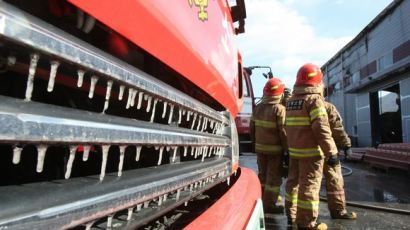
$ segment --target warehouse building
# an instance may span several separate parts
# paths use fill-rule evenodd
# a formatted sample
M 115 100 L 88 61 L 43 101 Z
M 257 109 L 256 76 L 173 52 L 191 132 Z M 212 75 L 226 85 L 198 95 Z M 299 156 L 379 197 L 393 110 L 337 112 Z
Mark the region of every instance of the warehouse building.
M 327 99 L 336 105 L 340 112 L 345 124 L 346 130 L 356 145 L 361 146 L 372 146 L 383 143 L 410 142 L 410 0 L 395 0 L 385 9 L 352 40 L 326 63 L 322 67 L 326 84 Z

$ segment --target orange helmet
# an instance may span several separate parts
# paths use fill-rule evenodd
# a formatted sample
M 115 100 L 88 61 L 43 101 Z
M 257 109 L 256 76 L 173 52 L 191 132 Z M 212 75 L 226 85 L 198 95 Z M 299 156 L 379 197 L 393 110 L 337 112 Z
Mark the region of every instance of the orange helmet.
M 281 80 L 278 78 L 272 77 L 274 78 L 269 79 L 267 83 L 266 83 L 264 87 L 263 94 L 265 96 L 275 96 L 280 95 L 284 93 L 284 89 L 285 87 Z
M 322 79 L 323 75 L 321 69 L 317 66 L 313 64 L 309 63 L 307 63 L 300 68 L 297 74 L 297 77 L 295 85 L 317 85 L 321 83 L 322 83 Z

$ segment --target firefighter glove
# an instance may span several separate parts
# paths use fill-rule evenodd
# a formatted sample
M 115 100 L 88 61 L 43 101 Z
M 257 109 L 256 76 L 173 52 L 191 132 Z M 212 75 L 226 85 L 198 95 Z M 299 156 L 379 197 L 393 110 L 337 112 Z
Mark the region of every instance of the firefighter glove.
M 344 150 L 344 155 L 345 159 L 349 159 L 351 157 L 352 153 L 352 151 L 350 147 L 345 147 Z
M 338 165 L 339 163 L 340 165 L 340 162 L 337 155 L 331 155 L 327 161 L 326 164 L 332 167 L 334 167 Z

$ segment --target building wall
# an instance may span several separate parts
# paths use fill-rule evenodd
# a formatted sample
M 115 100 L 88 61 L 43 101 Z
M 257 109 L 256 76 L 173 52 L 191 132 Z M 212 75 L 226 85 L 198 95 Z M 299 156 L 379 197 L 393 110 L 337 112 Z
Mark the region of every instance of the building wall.
M 400 92 L 402 120 L 403 141 L 406 142 L 410 142 L 410 73 L 407 75 L 409 75 L 407 79 L 400 81 Z
M 410 0 L 404 0 L 396 5 L 397 7 L 376 24 L 362 36 L 356 38 L 355 42 L 348 47 L 339 52 L 332 60 L 322 67 L 326 84 L 328 88 L 328 95 L 327 99 L 337 107 L 343 118 L 345 127 L 349 135 L 356 136 L 359 146 L 370 146 L 372 143 L 372 130 L 370 112 L 370 93 L 386 87 L 396 82 L 400 84 L 402 117 L 403 141 L 410 142 L 410 12 Z

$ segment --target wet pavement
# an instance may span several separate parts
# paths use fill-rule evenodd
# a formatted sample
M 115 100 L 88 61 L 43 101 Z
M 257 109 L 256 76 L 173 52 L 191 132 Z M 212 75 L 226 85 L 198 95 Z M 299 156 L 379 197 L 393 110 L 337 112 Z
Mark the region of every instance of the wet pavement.
M 345 162 L 341 164 L 348 167 L 354 171 L 350 176 L 345 177 L 345 191 L 348 202 L 352 202 L 383 207 L 387 207 L 406 210 L 410 210 L 410 175 L 404 171 L 384 171 L 375 169 L 364 163 L 359 163 Z M 348 210 L 355 211 L 358 215 L 358 219 L 353 221 L 351 220 L 335 220 L 331 219 L 326 202 L 320 202 L 320 210 L 319 221 L 327 224 L 330 229 L 410 229 L 410 215 L 396 214 L 381 211 L 352 207 L 348 206 Z M 282 214 L 265 214 L 265 220 L 267 229 L 287 229 L 286 216 Z M 240 158 L 242 166 L 250 168 L 257 172 L 256 155 L 252 153 L 244 153 Z M 283 197 L 285 179 L 280 190 Z M 326 194 L 322 185 L 321 197 Z M 349 170 L 343 170 L 344 174 Z

